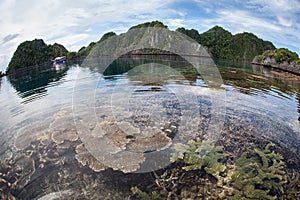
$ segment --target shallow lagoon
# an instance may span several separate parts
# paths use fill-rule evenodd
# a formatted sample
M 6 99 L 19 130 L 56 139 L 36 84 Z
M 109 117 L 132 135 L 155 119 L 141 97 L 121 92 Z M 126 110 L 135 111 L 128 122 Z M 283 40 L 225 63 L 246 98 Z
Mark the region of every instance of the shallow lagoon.
M 299 173 L 300 132 L 299 120 L 299 92 L 300 78 L 294 75 L 257 66 L 224 63 L 218 63 L 217 68 L 222 78 L 222 84 L 212 86 L 187 62 L 175 56 L 137 56 L 119 58 L 110 65 L 102 75 L 95 66 L 91 67 L 75 64 L 57 69 L 47 66 L 22 74 L 2 78 L 0 88 L 0 128 L 1 144 L 0 151 L 2 180 L 1 184 L 2 196 L 30 199 L 65 198 L 135 199 L 147 194 L 171 199 L 194 198 L 228 198 L 251 197 L 251 192 L 259 192 L 267 198 L 280 197 L 287 194 L 295 195 Z M 242 163 L 255 165 L 255 173 L 249 169 L 245 169 Z M 249 184 L 254 179 L 268 182 L 257 183 L 251 190 Z M 253 177 L 244 183 L 236 177 L 239 172 L 241 177 Z M 246 175 L 240 171 L 250 171 Z M 253 157 L 258 159 L 245 159 Z

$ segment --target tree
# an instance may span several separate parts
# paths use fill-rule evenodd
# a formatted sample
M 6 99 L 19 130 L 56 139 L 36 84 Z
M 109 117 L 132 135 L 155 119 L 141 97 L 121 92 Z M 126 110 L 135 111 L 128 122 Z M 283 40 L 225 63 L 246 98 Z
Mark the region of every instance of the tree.
M 189 30 L 182 27 L 181 28 L 177 28 L 176 31 L 186 35 L 193 39 L 199 43 L 200 43 L 200 35 L 198 31 L 194 29 L 191 29 Z
M 105 33 L 98 42 L 99 43 L 109 38 L 110 37 L 114 36 L 117 34 L 114 32 L 107 32 L 109 33 Z
M 6 72 L 8 73 L 15 70 L 22 68 L 25 68 L 31 66 L 40 65 L 44 63 L 51 62 L 51 60 L 58 56 L 66 56 L 68 52 L 66 48 L 65 47 L 61 45 L 56 43 L 53 45 L 48 45 L 41 39 L 35 39 L 31 41 L 26 41 L 20 44 L 15 52 L 9 64 L 8 68 Z
M 142 28 L 153 27 L 168 28 L 168 27 L 161 22 L 159 21 L 153 21 L 151 22 L 147 22 L 140 24 L 137 25 L 130 28 L 129 30 L 136 28 Z

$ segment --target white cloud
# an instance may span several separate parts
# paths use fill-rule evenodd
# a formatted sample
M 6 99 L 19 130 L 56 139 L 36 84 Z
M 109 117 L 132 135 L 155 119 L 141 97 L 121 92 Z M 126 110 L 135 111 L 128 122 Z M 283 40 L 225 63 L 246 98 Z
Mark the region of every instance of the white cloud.
M 0 46 L 1 45 L 10 41 L 14 39 L 20 35 L 18 34 L 10 34 L 4 37 L 2 42 L 0 42 Z
M 184 22 L 183 24 L 184 20 L 182 19 L 167 19 L 167 23 L 171 28 L 174 27 L 180 27 L 184 26 Z
M 188 14 L 185 12 L 178 11 L 180 12 L 177 12 L 180 17 L 184 17 Z
M 280 25 L 288 27 L 292 27 L 293 23 L 292 19 L 289 19 L 278 16 L 278 21 Z
M 200 16 L 197 20 L 202 22 L 199 28 L 210 28 L 217 24 L 234 33 L 245 32 L 252 32 L 263 39 L 272 41 L 277 47 L 287 47 L 296 52 L 300 53 L 300 48 L 298 44 L 300 43 L 300 18 L 299 16 L 300 4 L 298 0 L 276 0 L 272 1 L 266 0 L 251 0 L 241 1 L 235 0 L 230 2 L 222 0 L 220 1 L 195 0 L 203 11 L 210 10 L 210 18 Z
M 259 5 L 261 6 L 263 11 L 271 11 L 276 14 L 287 13 L 293 14 L 291 13 L 296 12 L 297 12 L 297 8 L 298 10 L 300 6 L 298 0 L 275 0 L 271 1 L 267 0 L 249 0 L 248 3 L 254 5 Z M 281 12 L 278 12 L 279 11 Z
M 68 46 L 72 48 L 68 49 L 72 51 L 78 50 L 73 48 L 76 47 L 77 42 L 75 41 L 81 41 L 89 37 L 89 35 L 87 34 L 72 34 L 74 35 L 62 37 L 58 38 L 55 42 L 61 44 L 65 45 L 63 46 Z
M 12 35 L 17 35 L 19 36 L 7 42 L 5 46 L 1 45 L 0 52 L 2 63 L 6 61 L 7 57 L 11 57 L 18 44 L 26 40 L 31 40 L 35 38 L 41 38 L 50 43 L 56 42 L 61 43 L 71 50 L 79 50 L 74 48 L 86 45 L 96 38 L 99 39 L 102 34 L 109 30 L 122 31 L 129 28 L 121 25 L 115 28 L 113 24 L 122 22 L 130 25 L 150 20 L 157 19 L 156 16 L 163 18 L 167 17 L 173 11 L 167 6 L 176 0 L 167 0 L 163 1 L 157 0 L 150 1 L 130 0 L 91 0 L 87 1 L 77 0 L 65 0 L 67 1 L 53 0 L 44 1 L 36 0 L 25 1 L 9 0 L 2 0 L 0 3 L 0 41 L 4 41 L 5 37 Z
M 15 50 L 18 44 L 26 40 L 31 40 L 35 38 L 42 38 L 48 43 L 58 42 L 63 44 L 70 50 L 77 50 L 82 46 L 87 45 L 92 41 L 97 41 L 106 31 L 124 32 L 131 26 L 146 21 L 159 20 L 164 22 L 172 29 L 182 26 L 188 28 L 193 28 L 198 29 L 200 33 L 217 24 L 222 26 L 235 33 L 245 31 L 252 32 L 265 39 L 270 40 L 277 44 L 289 46 L 295 51 L 300 52 L 298 45 L 300 40 L 300 18 L 299 16 L 300 4 L 298 0 L 276 0 L 272 1 L 266 0 L 227 1 L 223 0 L 217 1 L 199 0 L 189 1 L 189 3 L 196 3 L 195 7 L 185 7 L 187 1 L 183 0 L 154 0 L 150 1 L 132 0 L 91 0 L 87 1 L 77 0 L 50 0 L 46 1 L 34 0 L 21 1 L 17 0 L 2 0 L 0 3 L 0 59 L 1 63 L 0 70 L 5 66 Z M 174 3 L 181 6 L 172 6 Z
M 290 27 L 296 23 L 298 19 L 299 20 L 296 13 L 299 12 L 300 8 L 300 2 L 297 0 L 275 0 L 271 1 L 267 0 L 249 0 L 247 5 L 251 5 L 255 7 L 260 12 L 267 16 L 267 15 L 275 17 L 280 25 Z
M 263 29 L 264 31 L 271 32 L 281 32 L 282 28 L 274 24 L 270 21 L 265 19 L 259 18 L 254 16 L 251 12 L 239 10 L 221 10 L 217 12 L 218 16 L 214 21 L 220 24 L 221 23 L 227 25 L 227 27 L 231 27 L 235 32 L 241 32 L 248 31 L 246 32 L 253 31 L 259 31 Z

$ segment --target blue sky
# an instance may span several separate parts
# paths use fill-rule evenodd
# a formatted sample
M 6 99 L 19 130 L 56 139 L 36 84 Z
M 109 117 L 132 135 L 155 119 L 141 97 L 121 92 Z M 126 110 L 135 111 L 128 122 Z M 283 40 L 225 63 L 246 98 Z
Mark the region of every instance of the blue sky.
M 63 44 L 68 50 L 77 51 L 80 47 L 88 45 L 90 42 L 99 40 L 105 32 L 112 31 L 119 33 L 126 32 L 131 26 L 148 21 L 158 20 L 169 26 L 172 31 L 179 27 L 192 28 L 197 30 L 201 33 L 216 25 L 222 26 L 234 34 L 244 32 L 252 32 L 262 39 L 272 41 L 276 47 L 286 47 L 300 54 L 300 0 L 245 0 L 241 1 L 235 0 L 228 1 L 222 0 L 211 1 L 207 0 L 151 0 L 147 1 L 141 0 L 90 0 L 86 1 L 78 0 L 49 0 L 45 1 L 37 0 L 1 0 L 0 5 L 0 70 L 4 70 L 20 42 L 37 38 L 42 38 L 47 44 L 59 43 Z

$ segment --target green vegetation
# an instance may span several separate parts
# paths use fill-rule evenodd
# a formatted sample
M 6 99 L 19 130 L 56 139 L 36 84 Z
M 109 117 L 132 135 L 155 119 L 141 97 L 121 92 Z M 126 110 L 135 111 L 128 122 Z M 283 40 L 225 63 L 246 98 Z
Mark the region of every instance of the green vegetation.
M 78 52 L 76 55 L 78 57 L 85 57 L 93 50 L 96 45 L 102 42 L 112 36 L 114 36 L 117 34 L 113 32 L 107 32 L 109 33 L 105 33 L 98 42 L 92 42 L 86 47 L 82 47 Z
M 297 54 L 297 53 L 289 51 L 290 50 L 283 48 L 281 48 L 274 51 L 274 57 L 276 61 L 277 62 L 281 63 L 285 61 L 289 62 L 287 63 L 295 62 L 299 63 L 300 62 L 299 57 Z
M 76 56 L 79 57 L 84 57 L 88 55 L 92 50 L 95 46 L 96 44 L 95 42 L 91 42 L 87 47 L 83 46 L 85 47 L 80 48 Z
M 53 56 L 54 58 L 60 56 L 67 56 L 68 52 L 68 51 L 63 45 L 56 43 L 52 44 L 54 45 L 48 45 L 49 51 L 49 56 Z
M 117 35 L 113 32 L 109 32 L 104 34 L 101 39 L 97 42 L 91 42 L 87 47 L 83 47 L 77 52 L 70 52 L 62 45 L 56 43 L 52 45 L 48 45 L 41 39 L 37 39 L 30 41 L 26 41 L 20 44 L 14 54 L 10 62 L 6 72 L 9 73 L 14 71 L 20 69 L 32 66 L 36 66 L 41 65 L 45 63 L 50 63 L 55 57 L 62 56 L 66 56 L 70 60 L 78 58 L 83 58 L 87 56 L 97 44 L 112 36 Z
M 68 52 L 67 54 L 67 58 L 68 60 L 72 60 L 76 58 L 77 58 L 77 52 L 71 51 L 73 52 Z
M 271 49 L 275 49 L 275 48 L 272 43 L 263 40 L 258 38 L 258 37 L 251 33 L 242 33 L 240 34 L 236 34 L 233 38 L 229 46 L 230 52 L 231 50 L 232 54 L 231 60 L 244 61 L 252 61 L 255 56 L 260 54 L 267 50 Z M 227 55 L 225 53 L 224 58 L 227 59 Z
M 226 155 L 223 151 L 223 147 L 219 146 L 213 147 L 209 147 L 211 146 L 210 142 L 206 141 L 205 142 L 195 141 L 193 140 L 188 143 L 188 147 L 184 153 L 183 154 L 183 149 L 185 149 L 181 146 L 177 146 L 179 147 L 178 161 L 182 161 L 187 165 L 182 168 L 187 171 L 192 170 L 198 170 L 202 169 L 207 173 L 217 178 L 221 172 L 225 172 L 226 166 L 222 164 L 223 163 L 219 161 L 224 158 Z M 201 153 L 206 151 L 206 150 L 210 151 L 206 155 L 200 156 Z M 176 160 L 176 158 L 172 157 L 171 160 Z
M 165 199 L 163 198 L 156 192 L 155 191 L 150 195 L 145 192 L 141 191 L 138 187 L 132 187 L 131 190 L 133 194 L 138 196 L 141 200 L 161 200 Z
M 221 59 L 226 60 L 230 60 L 236 62 L 251 62 L 255 56 L 260 54 L 267 50 L 272 50 L 276 48 L 271 42 L 260 39 L 252 33 L 246 33 L 248 32 L 233 35 L 228 31 L 219 26 L 216 26 L 201 34 L 197 30 L 193 29 L 177 28 L 176 31 L 186 35 L 190 37 L 199 43 L 207 48 L 213 57 L 213 58 L 217 60 Z M 166 28 L 168 27 L 161 22 L 158 21 L 148 22 L 131 27 L 130 29 L 136 28 L 151 27 L 162 27 Z
M 262 55 L 258 58 L 261 62 L 266 56 L 264 52 L 271 53 L 277 62 L 287 61 L 289 62 L 294 62 L 300 66 L 300 61 L 297 54 L 286 49 L 279 49 L 275 50 L 275 46 L 271 42 L 262 40 L 253 34 L 245 32 L 234 35 L 220 26 L 216 26 L 201 34 L 197 30 L 193 29 L 178 28 L 175 30 L 190 37 L 208 49 L 210 53 L 215 60 L 225 60 L 235 62 L 246 62 L 250 63 L 256 55 Z M 58 44 L 50 45 L 46 45 L 42 39 L 36 39 L 32 41 L 27 41 L 20 44 L 9 64 L 7 71 L 8 72 L 21 68 L 30 66 L 39 65 L 46 62 L 50 62 L 54 57 L 61 56 L 66 56 L 69 60 L 77 58 L 84 59 L 94 49 L 96 45 L 102 42 L 108 38 L 117 34 L 113 32 L 105 33 L 100 40 L 96 42 L 91 42 L 87 47 L 83 47 L 77 52 L 68 52 L 63 46 Z M 160 21 L 152 21 L 132 26 L 129 30 L 137 28 L 154 27 L 169 28 Z M 142 51 L 130 52 L 133 54 L 143 53 L 144 54 L 163 54 L 170 53 L 155 49 L 146 49 Z
M 273 151 L 274 145 L 273 143 L 269 143 L 263 150 L 255 149 L 251 152 L 244 152 L 239 159 L 237 159 L 235 163 L 236 167 L 235 172 L 233 176 L 234 186 L 235 187 L 240 190 L 244 194 L 236 194 L 234 199 L 241 199 L 240 196 L 245 196 L 250 199 L 258 197 L 262 199 L 277 199 L 277 196 L 282 196 L 283 192 L 283 186 L 286 182 L 285 164 L 281 155 Z
M 105 33 L 97 43 L 100 43 L 109 38 L 109 37 L 116 36 L 116 33 L 114 32 L 107 32 L 109 33 Z
M 232 53 L 230 49 L 229 50 L 230 41 L 231 43 L 233 37 L 231 33 L 228 31 L 218 26 L 216 26 L 201 34 L 199 43 L 204 46 L 208 48 L 212 55 L 214 59 L 223 59 L 227 58 L 232 57 Z
M 189 30 L 182 27 L 181 28 L 177 28 L 176 31 L 186 35 L 193 39 L 199 43 L 200 43 L 200 36 L 198 31 L 194 29 L 191 29 Z
M 271 42 L 260 39 L 252 33 L 241 33 L 233 35 L 228 31 L 219 26 L 216 26 L 201 34 L 199 34 L 195 29 L 188 30 L 184 28 L 179 28 L 175 30 L 179 32 L 185 34 L 198 42 L 202 45 L 208 48 L 209 52 L 210 52 L 214 59 L 218 60 L 219 59 L 235 61 L 244 61 L 251 62 L 255 56 L 262 53 L 266 50 L 275 49 L 274 45 Z
M 169 28 L 161 22 L 159 21 L 151 21 L 153 22 L 148 22 L 144 23 L 134 26 L 132 26 L 129 30 L 136 28 L 141 28 L 154 27 Z
M 52 45 L 48 45 L 41 39 L 36 39 L 32 41 L 26 41 L 20 44 L 14 54 L 9 64 L 7 71 L 7 73 L 18 69 L 27 67 L 31 66 L 40 65 L 44 63 L 51 62 L 52 59 L 58 56 L 66 56 L 68 52 L 65 47 L 61 45 L 56 43 Z
M 272 50 L 268 50 L 254 58 L 253 63 L 257 63 L 285 69 L 286 70 L 299 74 L 300 72 L 300 60 L 298 54 L 289 50 L 285 48 L 279 48 L 281 49 Z
M 299 175 L 295 174 L 293 178 L 289 177 L 289 181 L 287 181 L 287 168 L 283 156 L 275 151 L 276 148 L 274 143 L 268 143 L 259 148 L 254 143 L 252 147 L 241 154 L 239 157 L 229 152 L 225 152 L 221 146 L 214 146 L 208 141 L 193 140 L 185 144 L 177 144 L 174 146 L 175 152 L 170 159 L 174 162 L 173 167 L 160 172 L 158 176 L 155 172 L 155 183 L 151 187 L 139 186 L 143 187 L 143 191 L 136 187 L 130 189 L 137 198 L 150 200 L 153 199 L 203 199 L 209 197 L 212 199 L 230 199 L 234 200 L 245 199 L 297 199 L 297 189 L 300 185 L 299 179 Z
M 274 56 L 274 50 L 268 50 L 266 51 L 262 54 L 255 57 L 253 61 L 253 62 L 257 62 L 261 63 L 268 58 L 273 58 Z

